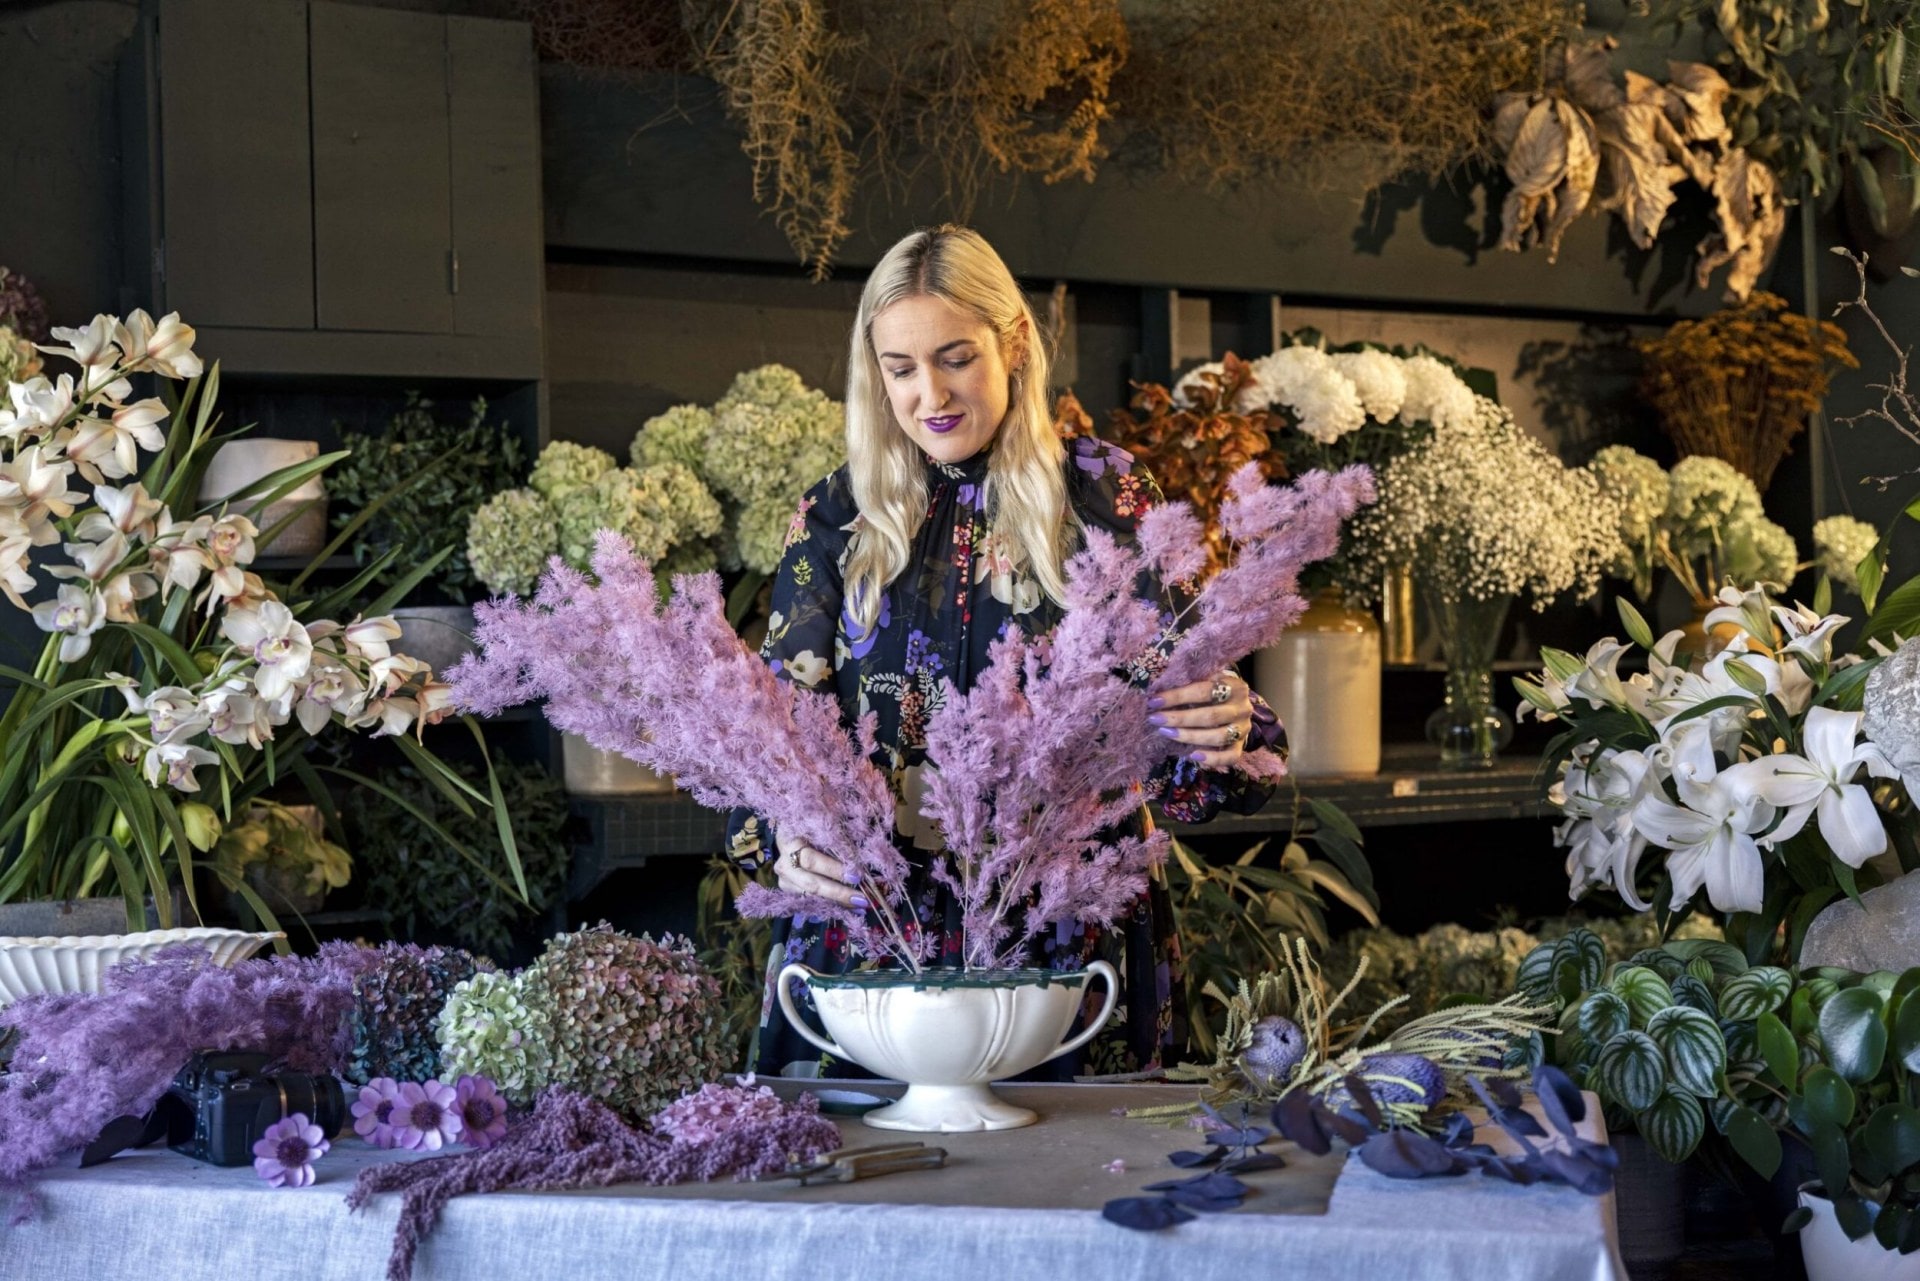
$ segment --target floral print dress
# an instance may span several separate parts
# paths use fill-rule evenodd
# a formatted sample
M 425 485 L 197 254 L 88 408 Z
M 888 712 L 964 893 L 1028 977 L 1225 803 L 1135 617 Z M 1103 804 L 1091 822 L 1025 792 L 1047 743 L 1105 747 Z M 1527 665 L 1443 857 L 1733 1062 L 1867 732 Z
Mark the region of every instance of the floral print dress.
M 957 465 L 927 461 L 928 506 L 906 570 L 884 591 L 873 626 L 861 629 L 842 600 L 842 567 L 850 536 L 860 521 L 845 467 L 809 490 L 791 524 L 773 590 L 771 618 L 762 656 L 788 681 L 836 693 L 847 726 L 872 711 L 878 718 L 874 762 L 892 779 L 897 797 L 915 798 L 928 717 L 942 706 L 948 684 L 963 693 L 989 661 L 989 645 L 1007 627 L 1043 634 L 1057 623 L 1062 612 L 996 543 L 988 527 L 984 487 L 989 454 L 985 451 Z M 1030 964 L 1069 972 L 1104 957 L 1122 978 L 1122 993 L 1106 1030 L 1080 1051 L 1035 1070 L 1041 1076 L 1127 1072 L 1156 1067 L 1186 1036 L 1178 951 L 1166 889 L 1155 881 L 1127 919 L 1104 928 L 1064 920 L 1035 945 Z M 862 1075 L 856 1065 L 833 1062 L 793 1032 L 771 994 L 778 968 L 796 960 L 822 972 L 842 972 L 863 963 L 841 926 L 807 917 L 776 920 L 754 1067 L 771 1076 L 816 1063 L 822 1075 Z M 1126 451 L 1088 436 L 1067 441 L 1068 498 L 1081 523 L 1129 540 L 1145 511 L 1162 500 L 1157 485 Z M 1224 807 L 1248 813 L 1265 804 L 1271 789 L 1233 774 L 1202 771 L 1181 759 L 1153 782 L 1164 812 L 1183 822 L 1203 821 Z M 942 888 L 923 875 L 909 888 L 922 927 L 939 942 L 942 963 L 960 963 L 959 911 Z M 729 854 L 745 868 L 769 865 L 777 850 L 765 819 L 736 810 L 729 819 Z M 900 847 L 908 852 L 938 848 L 938 836 L 904 803 Z M 1270 709 L 1256 699 L 1250 747 L 1277 745 L 1280 729 Z M 1160 598 L 1160 584 L 1148 582 L 1141 590 Z

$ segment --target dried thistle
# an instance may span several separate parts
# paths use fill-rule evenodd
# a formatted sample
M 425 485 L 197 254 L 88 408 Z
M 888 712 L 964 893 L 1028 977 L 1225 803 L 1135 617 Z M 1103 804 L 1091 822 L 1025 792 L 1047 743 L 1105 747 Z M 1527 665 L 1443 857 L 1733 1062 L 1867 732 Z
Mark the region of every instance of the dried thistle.
M 1744 303 L 1699 320 L 1680 321 L 1662 335 L 1636 343 L 1646 362 L 1640 388 L 1660 413 L 1663 426 L 1681 456 L 1705 455 L 1724 459 L 1750 478 L 1761 492 L 1826 393 L 1834 367 L 1858 368 L 1839 326 L 1798 315 L 1779 296 L 1758 290 Z

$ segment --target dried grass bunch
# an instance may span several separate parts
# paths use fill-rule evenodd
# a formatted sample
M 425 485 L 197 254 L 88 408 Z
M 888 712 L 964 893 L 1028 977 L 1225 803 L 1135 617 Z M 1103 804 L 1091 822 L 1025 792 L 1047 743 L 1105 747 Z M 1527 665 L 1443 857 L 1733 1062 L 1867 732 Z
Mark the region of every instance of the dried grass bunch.
M 1681 456 L 1704 455 L 1727 460 L 1764 492 L 1773 473 L 1824 396 L 1834 367 L 1858 368 L 1839 326 L 1796 314 L 1780 296 L 1758 290 L 1742 305 L 1724 309 L 1702 319 L 1678 322 L 1662 335 L 1636 343 L 1646 362 L 1640 389 L 1661 415 L 1662 424 Z

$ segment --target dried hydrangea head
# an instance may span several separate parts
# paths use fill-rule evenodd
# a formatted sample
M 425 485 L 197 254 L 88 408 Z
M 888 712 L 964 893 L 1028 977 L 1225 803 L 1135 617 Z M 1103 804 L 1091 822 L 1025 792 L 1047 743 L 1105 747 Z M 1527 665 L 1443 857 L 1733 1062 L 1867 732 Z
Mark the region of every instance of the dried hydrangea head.
M 492 592 L 528 595 L 559 543 L 558 516 L 552 504 L 533 488 L 518 488 L 499 492 L 477 509 L 469 521 L 467 536 L 467 557 L 477 576 Z
M 731 1065 L 732 1048 L 725 1035 L 718 984 L 705 972 L 688 941 L 665 936 L 660 942 L 619 932 L 604 924 L 555 937 L 520 977 L 523 999 L 537 1014 L 551 1058 L 550 1081 L 601 1099 L 629 1118 L 644 1119 L 682 1095 L 714 1080 Z
M 713 431 L 714 421 L 711 410 L 695 404 L 681 404 L 673 407 L 645 422 L 630 444 L 630 463 L 636 469 L 666 462 L 678 462 L 701 474 L 704 464 L 708 439 Z
M 440 1058 L 437 1022 L 454 988 L 482 968 L 494 968 L 461 949 L 389 943 L 374 950 L 369 967 L 353 980 L 354 1005 L 350 1020 L 352 1049 L 343 1075 L 356 1084 L 365 1084 L 377 1077 L 390 1077 L 400 1081 L 424 1081 L 440 1075 Z
M 526 1105 L 550 1080 L 551 1059 L 540 1020 L 524 998 L 520 976 L 485 970 L 456 986 L 435 1023 L 445 1072 L 488 1076 L 511 1102 Z
M 1878 531 L 1873 525 L 1850 516 L 1834 515 L 1815 522 L 1812 532 L 1816 553 L 1816 566 L 1838 587 L 1856 594 L 1859 590 L 1858 568 L 1878 543 Z
M 605 450 L 572 442 L 555 440 L 551 442 L 542 450 L 529 477 L 529 484 L 546 499 L 556 503 L 573 491 L 589 486 L 617 465 L 613 456 Z

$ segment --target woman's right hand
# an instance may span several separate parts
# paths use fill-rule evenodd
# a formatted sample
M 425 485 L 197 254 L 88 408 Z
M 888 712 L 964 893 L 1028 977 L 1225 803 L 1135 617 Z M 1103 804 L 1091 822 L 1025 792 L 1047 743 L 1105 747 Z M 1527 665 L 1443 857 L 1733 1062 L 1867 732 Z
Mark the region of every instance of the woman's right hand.
M 846 883 L 847 870 L 844 864 L 784 830 L 776 832 L 777 856 L 773 865 L 779 887 L 788 892 L 816 895 L 861 911 L 870 905 Z

